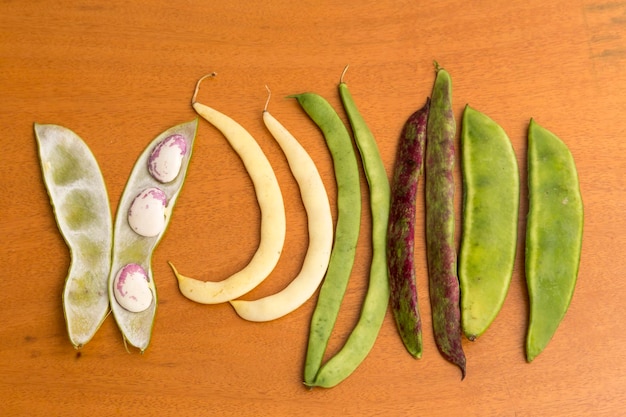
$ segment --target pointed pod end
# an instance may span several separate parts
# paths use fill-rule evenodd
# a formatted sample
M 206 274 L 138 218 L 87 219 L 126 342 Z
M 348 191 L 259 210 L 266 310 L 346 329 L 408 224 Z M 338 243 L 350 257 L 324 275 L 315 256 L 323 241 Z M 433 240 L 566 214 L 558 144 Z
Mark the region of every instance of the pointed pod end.
M 175 276 L 179 283 L 180 285 L 180 282 L 186 280 L 184 279 L 188 278 L 180 274 L 179 273 L 171 261 L 168 261 L 168 263 L 172 270 Z
M 422 352 L 420 351 L 418 352 L 412 353 L 412 355 L 414 359 L 418 359 L 418 360 L 422 358 Z
M 460 361 L 455 364 L 459 367 L 459 368 L 461 371 L 461 381 L 463 381 L 465 379 L 466 375 L 466 361 L 464 356 Z
M 540 353 L 542 351 L 539 351 L 527 348 L 526 353 L 526 359 L 527 363 L 531 363 Z
M 464 355 L 460 358 L 454 362 L 457 365 L 461 371 L 461 381 L 463 381 L 465 379 L 466 375 L 466 359 Z

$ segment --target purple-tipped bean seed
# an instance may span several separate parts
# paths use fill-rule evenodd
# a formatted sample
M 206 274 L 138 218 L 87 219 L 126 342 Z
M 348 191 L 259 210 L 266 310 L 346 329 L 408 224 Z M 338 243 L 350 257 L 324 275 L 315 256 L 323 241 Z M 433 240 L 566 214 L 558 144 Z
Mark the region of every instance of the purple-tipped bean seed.
M 153 186 L 142 191 L 134 199 L 128 211 L 128 222 L 131 228 L 138 234 L 142 236 L 149 237 L 157 236 L 165 228 L 165 211 L 167 203 L 167 195 L 160 189 Z
M 187 145 L 185 138 L 179 134 L 174 134 L 166 138 L 155 146 L 148 160 L 148 171 L 156 180 L 162 183 L 167 183 L 173 181 L 178 175 L 181 169 L 183 159 L 186 153 Z
M 154 297 L 149 285 L 149 278 L 144 268 L 137 264 L 132 263 L 123 267 L 117 274 L 114 281 L 114 295 L 116 300 L 122 307 L 131 312 L 140 312 L 146 310 L 150 305 Z

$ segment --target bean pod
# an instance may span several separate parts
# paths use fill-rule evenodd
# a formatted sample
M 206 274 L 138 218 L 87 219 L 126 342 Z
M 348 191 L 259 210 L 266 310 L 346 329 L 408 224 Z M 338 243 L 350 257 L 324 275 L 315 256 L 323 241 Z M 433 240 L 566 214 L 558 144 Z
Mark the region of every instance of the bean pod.
M 172 127 L 159 135 L 147 146 L 134 165 L 120 199 L 114 226 L 113 254 L 109 279 L 109 298 L 112 312 L 126 342 L 143 352 L 149 346 L 157 305 L 157 292 L 153 276 L 151 264 L 152 253 L 163 236 L 171 218 L 172 212 L 184 182 L 196 135 L 197 119 L 186 123 Z
M 357 159 L 349 133 L 341 119 L 331 105 L 322 97 L 313 93 L 304 93 L 293 96 L 322 132 L 332 157 L 337 188 L 337 215 L 334 242 L 326 275 L 320 289 L 316 306 L 312 315 L 304 371 L 304 383 L 309 386 L 317 385 L 316 378 L 320 369 L 325 351 L 339 312 L 340 306 L 346 290 L 356 255 L 356 249 L 360 228 L 361 204 L 359 169 Z
M 463 189 L 463 221 L 458 270 L 461 292 L 462 331 L 469 340 L 474 340 L 486 330 L 500 311 L 508 291 L 514 267 L 517 242 L 519 199 L 519 173 L 516 157 L 510 141 L 503 129 L 489 117 L 467 105 L 464 111 L 462 124 L 461 143 Z
M 374 137 L 359 111 L 343 78 L 343 74 L 338 87 L 343 106 L 347 114 L 362 161 L 370 192 L 370 209 L 372 217 L 371 231 L 372 255 L 368 288 L 357 323 L 340 351 L 323 366 L 316 377 L 313 385 L 328 388 L 335 386 L 350 376 L 369 354 L 376 340 L 387 310 L 389 299 L 389 286 L 386 251 L 387 229 L 389 216 L 390 194 L 389 181 Z
M 423 170 L 423 162 L 426 143 L 426 127 L 431 99 L 427 99 L 425 105 L 410 116 L 403 127 L 400 138 L 392 180 L 390 212 L 387 241 L 387 250 L 390 290 L 390 303 L 398 331 L 406 349 L 414 358 L 420 358 L 422 354 L 422 324 L 419 310 L 414 251 L 415 245 L 416 206 L 418 182 Z
M 574 292 L 578 274 L 582 245 L 584 215 L 583 205 L 575 163 L 571 153 L 566 144 L 555 135 L 531 119 L 528 134 L 528 177 L 529 209 L 527 218 L 525 267 L 530 305 L 529 320 L 526 341 L 526 358 L 529 363 L 544 350 L 552 338 L 568 309 Z
M 208 77 L 213 77 L 217 74 L 213 73 L 199 79 L 192 100 L 192 106 L 199 115 L 220 130 L 231 146 L 241 159 L 252 181 L 261 213 L 261 236 L 259 246 L 249 263 L 240 271 L 220 281 L 205 281 L 182 275 L 170 264 L 177 278 L 181 294 L 191 300 L 202 304 L 215 304 L 230 301 L 245 294 L 253 289 L 266 279 L 275 267 L 281 255 L 286 233 L 286 222 L 284 205 L 281 191 L 273 169 L 263 151 L 250 133 L 234 120 L 213 108 L 196 101 L 200 83 Z
M 38 145 L 39 155 L 44 182 L 52 205 L 58 227 L 70 251 L 71 261 L 62 296 L 64 314 L 69 338 L 74 347 L 80 348 L 90 341 L 106 317 L 109 310 L 107 284 L 110 268 L 112 236 L 112 219 L 107 191 L 100 169 L 94 156 L 86 144 L 76 133 L 62 126 L 51 124 L 35 124 L 34 128 Z
M 457 259 L 454 230 L 455 226 L 454 199 L 454 178 L 453 173 L 455 153 L 454 143 L 456 126 L 452 109 L 452 87 L 450 75 L 446 70 L 437 66 L 427 127 L 427 143 L 425 157 L 426 240 L 429 283 L 429 291 L 435 340 L 439 350 L 446 359 L 459 367 L 464 378 L 465 374 L 466 360 L 462 345 L 461 334 L 460 299 L 459 283 L 457 275 Z
M 252 301 L 244 300 L 229 301 L 240 317 L 253 321 L 267 321 L 279 318 L 295 310 L 312 297 L 322 281 L 327 270 L 333 241 L 333 224 L 332 215 L 327 193 L 320 175 L 314 162 L 306 151 L 292 134 L 277 120 L 268 112 L 267 103 L 263 113 L 264 123 L 283 151 L 286 157 L 293 175 L 297 182 L 299 187 L 304 207 L 307 214 L 309 244 L 301 270 L 288 286 L 275 294 Z

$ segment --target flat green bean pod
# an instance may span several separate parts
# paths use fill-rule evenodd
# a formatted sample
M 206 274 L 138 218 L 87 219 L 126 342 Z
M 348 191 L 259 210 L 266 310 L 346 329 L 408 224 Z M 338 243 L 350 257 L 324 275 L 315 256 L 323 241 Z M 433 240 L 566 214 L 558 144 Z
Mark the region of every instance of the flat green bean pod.
M 519 199 L 519 172 L 513 147 L 504 130 L 488 116 L 466 105 L 463 116 L 461 138 L 461 147 L 463 190 L 463 212 L 462 235 L 458 267 L 461 295 L 462 330 L 469 340 L 474 340 L 486 330 L 500 311 L 508 292 L 514 267 L 517 242 Z
M 34 128 L 38 144 L 39 154 L 43 177 L 53 208 L 58 227 L 70 251 L 71 261 L 62 297 L 65 318 L 70 341 L 78 349 L 90 341 L 106 317 L 109 309 L 107 282 L 110 268 L 112 233 L 112 222 L 109 201 L 104 181 L 100 169 L 94 156 L 82 139 L 72 131 L 64 127 L 52 124 L 35 124 Z
M 172 212 L 184 182 L 191 156 L 197 128 L 197 119 L 172 127 L 159 135 L 149 144 L 138 158 L 130 175 L 119 203 L 114 226 L 113 252 L 109 282 L 109 296 L 112 312 L 126 342 L 138 348 L 143 352 L 149 346 L 157 305 L 157 292 L 153 277 L 151 263 L 152 253 L 163 236 L 171 218 Z M 178 157 L 174 178 L 170 175 L 160 180 L 155 172 L 163 174 L 163 170 L 155 169 L 154 156 L 163 156 L 165 149 L 175 150 Z M 162 166 L 172 166 L 169 161 Z
M 526 360 L 530 362 L 545 349 L 566 313 L 572 299 L 579 269 L 583 231 L 583 205 L 576 167 L 571 153 L 566 144 L 555 135 L 531 119 L 528 134 L 528 178 L 529 208 L 527 220 L 525 268 L 530 304 L 529 321 L 526 342 Z

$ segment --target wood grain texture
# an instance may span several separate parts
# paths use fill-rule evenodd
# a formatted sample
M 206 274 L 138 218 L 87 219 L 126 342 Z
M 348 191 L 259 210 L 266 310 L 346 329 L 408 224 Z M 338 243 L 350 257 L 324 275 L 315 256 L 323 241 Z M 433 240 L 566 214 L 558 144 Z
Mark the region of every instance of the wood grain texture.
M 334 1 L 207 2 L 197 1 L 41 1 L 0 2 L 0 121 L 2 127 L 0 245 L 4 276 L 0 300 L 0 416 L 93 415 L 227 415 L 608 416 L 624 415 L 626 399 L 626 323 L 623 302 L 625 297 L 626 197 L 626 121 L 626 5 L 606 0 L 492 2 Z M 435 59 L 450 72 L 453 82 L 453 103 L 457 122 L 466 103 L 497 120 L 511 138 L 521 169 L 522 186 L 519 247 L 511 288 L 499 317 L 477 342 L 463 341 L 468 363 L 465 381 L 437 352 L 432 335 L 423 236 L 423 205 L 418 205 L 416 257 L 419 296 L 424 329 L 424 358 L 415 361 L 405 352 L 389 311 L 373 352 L 349 379 L 331 390 L 306 390 L 301 381 L 308 326 L 315 298 L 290 315 L 271 323 L 249 323 L 239 319 L 229 305 L 200 306 L 181 297 L 167 261 L 173 260 L 181 273 L 212 280 L 223 279 L 245 265 L 258 244 L 259 213 L 252 186 L 242 164 L 216 129 L 201 122 L 188 177 L 167 232 L 152 258 L 160 302 L 151 346 L 143 356 L 126 350 L 111 316 L 84 350 L 74 351 L 65 332 L 60 296 L 70 257 L 56 226 L 38 164 L 32 123 L 57 123 L 72 129 L 88 143 L 101 166 L 114 212 L 134 161 L 151 139 L 167 128 L 196 117 L 189 103 L 197 78 L 214 70 L 219 76 L 202 86 L 201 101 L 236 119 L 256 137 L 276 170 L 286 202 L 287 236 L 284 253 L 272 276 L 245 298 L 252 299 L 278 291 L 297 274 L 307 246 L 306 219 L 297 187 L 282 152 L 261 123 L 267 84 L 273 93 L 270 111 L 299 139 L 318 165 L 333 205 L 335 190 L 331 159 L 319 132 L 288 94 L 310 91 L 318 92 L 340 109 L 336 85 L 345 64 L 351 65 L 346 82 L 376 138 L 390 176 L 401 126 L 431 92 Z M 523 264 L 526 199 L 526 130 L 530 116 L 567 142 L 577 163 L 585 208 L 583 251 L 578 284 L 569 311 L 549 346 L 532 364 L 525 363 L 523 347 L 528 310 Z M 366 287 L 370 258 L 369 227 L 362 228 L 355 268 L 328 354 L 337 351 L 356 320 Z M 457 206 L 460 210 L 460 173 L 457 169 Z M 369 210 L 363 210 L 363 225 L 369 225 Z

